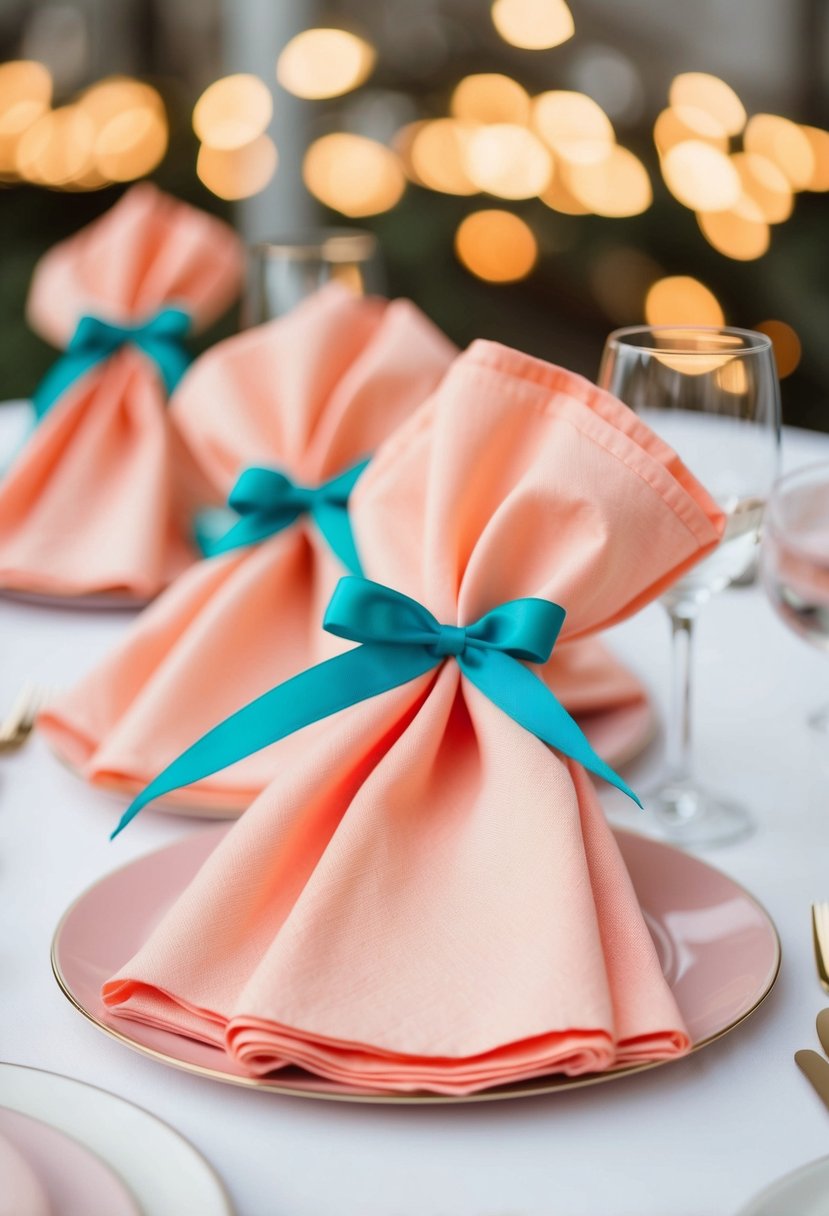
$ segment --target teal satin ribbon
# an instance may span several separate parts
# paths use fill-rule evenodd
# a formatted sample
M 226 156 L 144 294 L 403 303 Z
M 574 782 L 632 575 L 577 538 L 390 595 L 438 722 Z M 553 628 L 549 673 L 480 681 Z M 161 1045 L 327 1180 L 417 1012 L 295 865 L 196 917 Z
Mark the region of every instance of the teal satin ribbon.
M 182 308 L 166 307 L 146 321 L 136 325 L 116 325 L 89 314 L 81 318 L 66 350 L 39 384 L 32 397 L 36 418 L 41 420 L 62 394 L 83 375 L 126 345 L 135 345 L 155 363 L 168 394 L 172 392 L 190 362 L 190 357 L 182 343 L 191 326 L 191 317 Z
M 566 614 L 563 608 L 551 602 L 530 597 L 506 602 L 466 627 L 443 625 L 420 603 L 387 587 L 350 575 L 340 580 L 325 614 L 324 628 L 334 635 L 363 644 L 309 669 L 264 694 L 216 726 L 170 764 L 132 801 L 112 835 L 114 839 L 150 801 L 204 778 L 334 713 L 414 680 L 452 657 L 468 680 L 507 715 L 538 738 L 620 789 L 641 806 L 638 797 L 596 753 L 574 720 L 538 676 L 522 662 L 544 663 L 549 658 Z
M 257 543 L 289 526 L 305 513 L 310 516 L 334 553 L 348 570 L 356 574 L 362 573 L 347 509 L 350 495 L 357 481 L 369 462 L 364 460 L 317 487 L 308 487 L 294 483 L 288 475 L 278 469 L 253 467 L 243 471 L 230 493 L 227 504 L 241 517 L 221 534 L 216 536 L 210 526 L 218 513 L 202 512 L 196 521 L 195 534 L 200 550 L 208 557 Z

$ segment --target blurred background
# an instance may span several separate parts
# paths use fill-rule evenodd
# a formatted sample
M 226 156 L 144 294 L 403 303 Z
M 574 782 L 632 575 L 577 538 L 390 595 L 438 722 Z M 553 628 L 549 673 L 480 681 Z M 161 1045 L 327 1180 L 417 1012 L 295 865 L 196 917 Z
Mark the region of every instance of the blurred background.
M 821 0 L 381 0 L 0 0 L 0 399 L 28 395 L 54 355 L 26 327 L 22 309 L 33 265 L 43 250 L 108 208 L 128 182 L 149 176 L 165 190 L 232 219 L 250 241 L 282 236 L 321 222 L 369 227 L 381 240 L 389 293 L 409 295 L 462 346 L 476 336 L 495 338 L 595 376 L 604 336 L 613 327 L 641 322 L 730 324 L 767 330 L 775 341 L 787 422 L 829 430 L 829 132 L 829 2 Z

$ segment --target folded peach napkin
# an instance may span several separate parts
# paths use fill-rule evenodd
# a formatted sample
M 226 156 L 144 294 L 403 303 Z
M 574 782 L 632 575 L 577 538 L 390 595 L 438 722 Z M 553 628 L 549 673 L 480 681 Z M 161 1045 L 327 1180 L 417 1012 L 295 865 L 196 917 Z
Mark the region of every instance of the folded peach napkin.
M 186 363 L 185 334 L 214 320 L 232 303 L 241 282 L 242 246 L 228 225 L 143 183 L 131 188 L 104 216 L 46 253 L 36 268 L 28 303 L 30 323 L 44 338 L 67 350 L 33 396 L 39 423 L 0 485 L 0 588 L 65 596 L 120 592 L 141 599 L 151 597 L 195 558 L 189 539 L 189 520 L 195 500 L 205 489 L 165 409 L 168 393 Z
M 281 680 L 344 647 L 320 628 L 325 606 L 345 566 L 309 512 L 259 541 L 210 558 L 191 568 L 140 617 L 121 646 L 40 718 L 40 725 L 59 754 L 98 784 L 142 785 L 209 726 Z M 217 494 L 225 499 L 242 471 L 253 465 L 274 466 L 302 485 L 319 486 L 370 455 L 437 385 L 456 353 L 453 346 L 414 305 L 404 300 L 361 299 L 333 284 L 284 317 L 217 344 L 193 365 L 174 395 L 170 414 Z M 271 753 L 254 756 L 196 789 L 200 801 L 244 809 L 275 772 Z
M 383 448 L 358 484 L 352 502 L 353 527 L 366 578 L 343 578 L 327 611 L 327 627 L 364 643 L 295 678 L 228 721 L 177 760 L 174 769 L 214 767 L 229 737 L 249 750 L 267 738 L 277 717 L 308 718 L 311 699 L 333 697 L 324 717 L 275 745 L 276 777 L 231 830 L 137 953 L 102 988 L 111 1012 L 216 1044 L 254 1076 L 294 1063 L 330 1079 L 374 1090 L 461 1094 L 553 1071 L 573 1075 L 676 1056 L 690 1044 L 618 850 L 584 769 L 541 738 L 558 732 L 573 756 L 572 724 L 543 685 L 548 669 L 526 663 L 540 646 L 528 639 L 540 620 L 564 622 L 561 638 L 585 636 L 636 611 L 717 543 L 723 520 L 715 505 L 674 454 L 619 402 L 573 374 L 492 343 L 479 341 L 457 360 L 431 399 Z M 422 672 L 373 696 L 364 689 L 402 663 Z M 348 632 L 337 604 L 353 594 L 362 605 Z M 163 773 L 132 807 L 176 783 Z M 512 685 L 505 697 L 486 685 L 497 677 Z M 527 728 L 540 690 L 546 710 Z

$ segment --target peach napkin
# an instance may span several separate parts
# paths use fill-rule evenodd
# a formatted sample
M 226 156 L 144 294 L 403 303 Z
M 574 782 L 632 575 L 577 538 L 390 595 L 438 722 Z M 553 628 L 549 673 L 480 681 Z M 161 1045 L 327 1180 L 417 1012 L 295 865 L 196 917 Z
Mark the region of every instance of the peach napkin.
M 690 1043 L 612 835 L 585 772 L 525 730 L 472 686 L 451 658 L 430 673 L 324 720 L 275 745 L 278 775 L 231 830 L 136 955 L 102 989 L 111 1012 L 217 1044 L 253 1076 L 295 1063 L 332 1080 L 383 1091 L 429 1090 L 454 1095 L 553 1071 L 572 1075 L 680 1055 Z M 468 623 L 513 597 L 541 597 L 567 607 L 563 637 L 587 635 L 637 610 L 717 543 L 723 520 L 715 505 L 674 454 L 619 402 L 575 375 L 492 343 L 478 342 L 459 358 L 430 401 L 382 449 L 354 492 L 354 528 L 366 576 L 417 599 L 443 624 Z
M 42 715 L 39 724 L 56 751 L 94 784 L 132 789 L 142 786 L 211 725 L 297 671 L 342 649 L 342 644 L 319 629 L 325 607 L 343 569 L 312 524 L 302 521 L 256 547 L 202 562 L 185 574 L 138 619 L 122 644 Z M 250 463 L 274 463 L 299 480 L 322 481 L 376 448 L 434 388 L 449 365 L 455 348 L 408 301 L 358 300 L 341 287 L 331 285 L 286 317 L 219 344 L 195 364 L 174 395 L 170 414 L 217 494 L 225 498 L 238 473 Z M 550 675 L 558 696 L 588 725 L 602 713 L 605 742 L 612 739 L 612 712 L 645 702 L 641 684 L 593 638 L 556 649 Z M 266 749 L 182 793 L 177 801 L 242 812 L 276 773 L 274 749 Z M 280 623 L 278 638 L 273 629 L 276 612 Z
M 121 646 L 39 719 L 57 752 L 95 782 L 142 785 L 212 724 L 269 687 L 344 647 L 320 628 L 324 609 L 344 568 L 308 516 L 256 545 L 198 562 L 140 617 Z M 414 305 L 404 300 L 359 299 L 340 285 L 330 285 L 281 318 L 218 344 L 193 364 L 173 396 L 171 416 L 217 495 L 224 500 L 240 472 L 250 465 L 273 465 L 303 484 L 318 485 L 371 453 L 436 387 L 456 353 L 453 346 Z M 200 803 L 245 807 L 275 773 L 272 754 L 263 752 L 196 790 Z
M 168 419 L 166 390 L 150 357 L 128 344 L 81 376 L 51 405 L 0 485 L 0 588 L 66 596 L 122 591 L 142 600 L 154 594 L 195 558 L 187 533 L 194 498 L 204 496 L 203 484 Z M 219 316 L 237 295 L 242 271 L 242 247 L 228 225 L 143 183 L 131 188 L 104 216 L 46 253 L 36 269 L 27 306 L 32 327 L 57 347 L 65 347 L 85 314 L 123 325 L 144 322 L 166 306 L 184 308 L 197 329 Z

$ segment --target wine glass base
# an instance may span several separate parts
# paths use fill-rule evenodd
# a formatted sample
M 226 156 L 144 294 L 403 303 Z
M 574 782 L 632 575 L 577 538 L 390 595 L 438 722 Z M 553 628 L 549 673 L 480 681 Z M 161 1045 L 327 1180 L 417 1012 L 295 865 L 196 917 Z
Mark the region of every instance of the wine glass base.
M 747 838 L 755 831 L 755 823 L 746 808 L 715 793 L 687 783 L 669 782 L 645 796 L 645 807 L 650 823 L 642 826 L 646 832 L 685 848 L 710 847 L 733 843 Z

